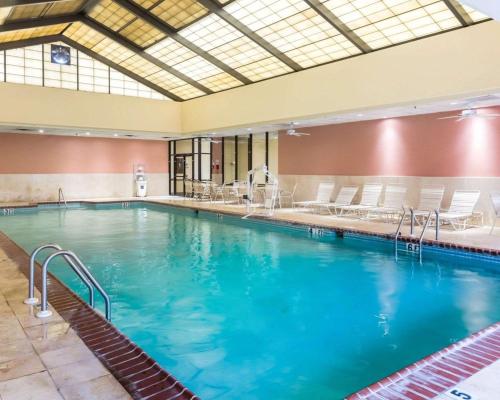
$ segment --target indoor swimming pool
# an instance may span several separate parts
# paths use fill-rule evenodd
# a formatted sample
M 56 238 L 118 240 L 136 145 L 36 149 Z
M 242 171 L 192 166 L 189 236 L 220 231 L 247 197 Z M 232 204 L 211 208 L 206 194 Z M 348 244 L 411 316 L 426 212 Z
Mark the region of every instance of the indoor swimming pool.
M 233 399 L 326 400 L 339 399 L 421 358 L 500 320 L 500 265 L 498 261 L 424 251 L 424 263 L 420 264 L 417 257 L 401 252 L 396 262 L 392 242 L 351 236 L 340 238 L 331 233 L 316 238 L 305 228 L 251 221 L 218 214 L 143 203 L 131 203 L 127 209 L 121 205 L 71 206 L 68 210 L 53 207 L 15 210 L 14 215 L 0 216 L 0 229 L 29 253 L 39 245 L 54 242 L 77 253 L 111 297 L 114 324 L 202 399 Z M 86 301 L 86 289 L 67 266 L 55 263 L 51 271 Z

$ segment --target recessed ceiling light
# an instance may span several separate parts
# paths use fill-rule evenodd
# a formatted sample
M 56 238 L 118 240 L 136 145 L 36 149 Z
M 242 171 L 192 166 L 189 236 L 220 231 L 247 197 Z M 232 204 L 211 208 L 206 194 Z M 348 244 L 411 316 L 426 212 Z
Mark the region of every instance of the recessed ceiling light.
M 112 136 L 116 137 L 120 136 L 116 133 Z
M 88 136 L 90 135 L 90 132 L 88 132 L 84 133 Z
M 247 131 L 250 132 L 252 131 L 252 128 L 247 128 Z
M 460 103 L 458 102 L 451 102 L 450 105 L 455 106 L 453 105 L 457 105 Z
M 357 117 L 362 117 L 365 115 L 363 114 L 357 114 Z
M 44 133 L 44 130 L 43 129 L 39 129 L 38 132 L 40 133 Z

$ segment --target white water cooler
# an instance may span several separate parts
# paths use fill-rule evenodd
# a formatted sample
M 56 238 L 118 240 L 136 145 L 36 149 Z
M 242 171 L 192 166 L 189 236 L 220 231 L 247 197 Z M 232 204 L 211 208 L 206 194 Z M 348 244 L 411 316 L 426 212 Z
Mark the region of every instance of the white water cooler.
M 135 174 L 136 192 L 136 196 L 139 197 L 146 197 L 147 193 L 147 180 L 145 175 L 144 166 L 142 165 L 137 165 L 135 168 Z
M 136 180 L 136 196 L 139 197 L 146 197 L 147 191 L 147 182 L 144 178 L 144 180 Z

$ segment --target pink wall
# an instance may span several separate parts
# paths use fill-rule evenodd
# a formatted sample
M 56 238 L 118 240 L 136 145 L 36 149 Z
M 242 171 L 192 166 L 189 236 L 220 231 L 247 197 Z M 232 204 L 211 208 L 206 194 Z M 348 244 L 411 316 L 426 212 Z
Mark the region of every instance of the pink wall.
M 294 175 L 400 176 L 454 177 L 463 176 L 500 177 L 500 119 L 474 118 L 458 122 L 452 119 L 442 121 L 437 118 L 458 114 L 454 113 L 434 114 L 324 126 L 300 129 L 311 134 L 311 136 L 293 137 L 281 133 L 279 137 L 279 173 Z M 500 113 L 500 107 L 480 110 L 480 113 Z
M 0 133 L 0 174 L 40 174 L 63 173 L 132 173 L 134 164 L 140 163 L 145 164 L 146 172 L 153 173 L 168 173 L 168 146 L 165 142 L 141 140 L 132 140 L 65 136 L 58 136 L 23 134 L 12 134 Z

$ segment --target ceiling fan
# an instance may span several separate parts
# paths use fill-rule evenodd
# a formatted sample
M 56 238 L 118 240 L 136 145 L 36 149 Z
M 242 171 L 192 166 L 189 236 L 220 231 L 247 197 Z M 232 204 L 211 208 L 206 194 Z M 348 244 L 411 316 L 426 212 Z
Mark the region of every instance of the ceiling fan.
M 482 118 L 491 119 L 500 117 L 500 114 L 480 114 L 477 109 L 469 108 L 464 110 L 459 113 L 461 114 L 451 116 L 438 118 L 438 119 L 442 120 L 451 119 L 455 119 L 457 123 L 458 122 L 468 119 L 473 118 Z
M 301 132 L 298 131 L 293 127 L 294 125 L 295 124 L 291 123 L 289 128 L 286 131 L 286 135 L 291 136 L 299 137 L 302 136 L 307 136 L 311 135 L 309 133 Z
M 212 138 L 208 138 L 210 139 L 206 141 L 210 142 L 208 143 L 218 144 L 222 142 L 221 140 L 216 140 Z

